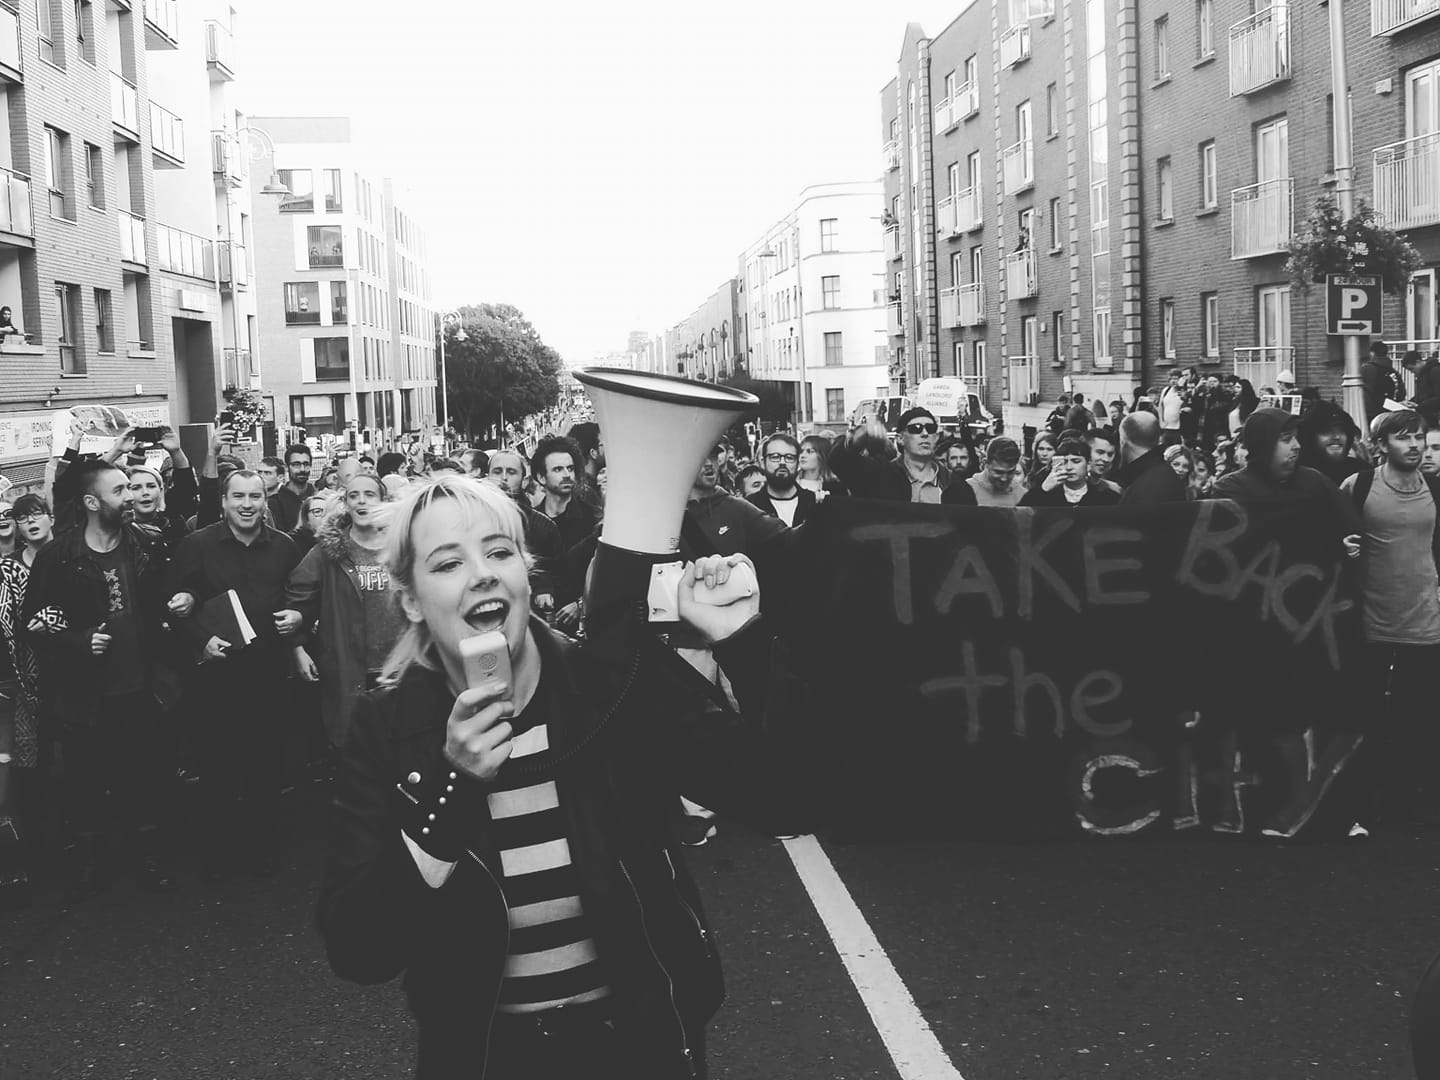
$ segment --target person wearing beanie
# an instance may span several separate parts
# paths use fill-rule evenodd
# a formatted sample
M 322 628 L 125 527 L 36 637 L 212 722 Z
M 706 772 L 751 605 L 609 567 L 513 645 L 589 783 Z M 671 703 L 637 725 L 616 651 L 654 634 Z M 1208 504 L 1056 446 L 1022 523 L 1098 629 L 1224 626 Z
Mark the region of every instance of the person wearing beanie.
M 1317 470 L 1338 485 L 1349 476 L 1365 468 L 1365 464 L 1353 455 L 1353 451 L 1360 434 L 1359 427 L 1344 409 L 1332 402 L 1323 400 L 1316 403 L 1302 415 L 1298 428 L 1300 443 L 1300 464 Z
M 900 452 L 895 459 L 886 462 L 880 456 L 859 454 L 855 448 L 854 432 L 846 445 L 834 448 L 830 460 L 830 467 L 855 497 L 926 503 L 955 502 L 973 505 L 958 489 L 966 484 L 952 482 L 950 471 L 935 455 L 939 440 L 938 422 L 929 410 L 916 406 L 902 413 L 896 425 Z M 944 497 L 953 488 L 957 489 L 955 496 Z

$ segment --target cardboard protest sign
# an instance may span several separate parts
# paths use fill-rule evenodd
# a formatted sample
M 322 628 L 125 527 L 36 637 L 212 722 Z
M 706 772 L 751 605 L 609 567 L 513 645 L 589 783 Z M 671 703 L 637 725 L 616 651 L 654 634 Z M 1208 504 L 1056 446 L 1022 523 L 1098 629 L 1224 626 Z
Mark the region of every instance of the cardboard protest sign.
M 1357 693 L 1359 630 L 1333 510 L 1306 504 L 1243 506 L 1229 501 L 1081 509 L 979 509 L 831 499 L 807 525 L 804 597 L 796 606 L 810 653 L 812 694 L 826 737 L 833 815 L 840 829 L 871 834 L 911 826 L 975 828 L 1024 823 L 1100 835 L 1158 834 L 1197 828 L 1294 836 L 1309 828 L 1349 826 L 1364 709 Z

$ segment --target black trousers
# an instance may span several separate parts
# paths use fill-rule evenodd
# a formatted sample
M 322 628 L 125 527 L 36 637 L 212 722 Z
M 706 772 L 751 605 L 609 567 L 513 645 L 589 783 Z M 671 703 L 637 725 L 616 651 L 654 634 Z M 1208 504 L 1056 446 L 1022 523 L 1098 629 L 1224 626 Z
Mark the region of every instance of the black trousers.
M 187 687 L 190 714 L 195 724 L 195 744 L 200 776 L 200 819 L 207 843 L 222 844 L 228 840 L 231 818 L 238 795 L 245 794 L 248 806 L 239 831 L 253 848 L 279 843 L 281 833 L 280 792 L 283 785 L 284 729 L 292 714 L 288 706 L 283 668 L 266 657 L 251 659 L 237 658 L 199 667 Z
M 67 830 L 74 836 L 92 836 L 104 832 L 111 817 L 107 794 L 113 795 L 135 829 L 151 832 L 161 823 L 168 787 L 165 750 L 160 721 L 160 707 L 148 690 L 101 698 L 97 716 L 89 730 L 68 729 L 63 736 L 64 808 Z
M 1440 645 L 1405 645 L 1373 643 L 1366 646 L 1364 679 L 1365 701 L 1369 720 L 1370 766 L 1375 791 L 1402 798 L 1413 793 L 1425 778 L 1440 766 L 1437 750 L 1440 746 L 1440 715 Z

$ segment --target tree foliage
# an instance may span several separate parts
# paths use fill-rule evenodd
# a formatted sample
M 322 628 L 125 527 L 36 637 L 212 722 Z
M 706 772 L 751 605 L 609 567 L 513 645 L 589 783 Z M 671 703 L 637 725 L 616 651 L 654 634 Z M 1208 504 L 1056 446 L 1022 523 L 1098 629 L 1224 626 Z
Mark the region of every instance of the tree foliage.
M 512 422 L 553 405 L 558 400 L 562 365 L 560 355 L 544 342 L 520 310 L 511 304 L 483 304 L 460 307 L 461 325 L 445 327 L 446 378 L 451 422 L 473 445 L 476 435 L 503 421 Z

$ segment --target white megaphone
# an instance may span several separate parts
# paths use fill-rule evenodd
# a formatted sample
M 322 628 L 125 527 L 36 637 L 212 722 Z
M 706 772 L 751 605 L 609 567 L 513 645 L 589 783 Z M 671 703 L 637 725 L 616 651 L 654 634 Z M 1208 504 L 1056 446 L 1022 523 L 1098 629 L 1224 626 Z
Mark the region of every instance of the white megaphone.
M 647 599 L 655 567 L 675 563 L 686 502 L 700 467 L 725 430 L 760 403 L 754 395 L 736 389 L 674 377 L 610 368 L 591 368 L 573 373 L 586 388 L 604 439 L 607 479 L 603 524 L 587 598 L 587 617 L 606 601 Z M 670 621 L 674 610 L 657 616 L 654 603 L 650 614 L 659 621 Z

